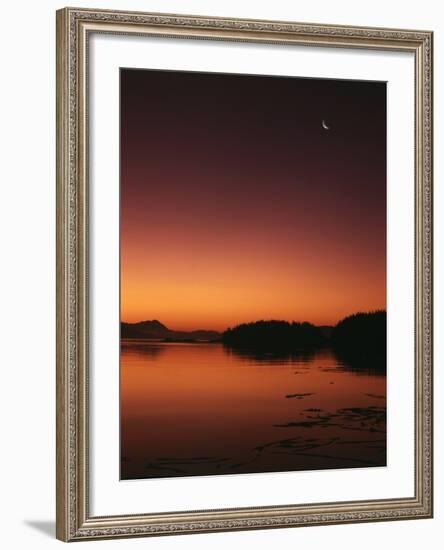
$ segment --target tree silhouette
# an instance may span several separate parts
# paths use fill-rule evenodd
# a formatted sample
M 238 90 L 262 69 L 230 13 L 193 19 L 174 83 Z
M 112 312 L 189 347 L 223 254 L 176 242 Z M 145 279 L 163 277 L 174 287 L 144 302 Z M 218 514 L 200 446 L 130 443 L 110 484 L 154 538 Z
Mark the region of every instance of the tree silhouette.
M 227 329 L 222 335 L 222 342 L 229 347 L 238 348 L 245 348 L 265 350 L 285 350 L 308 349 L 318 348 L 326 345 L 326 340 L 324 335 L 320 328 L 306 322 L 300 323 L 296 322 L 290 323 L 286 321 L 276 320 L 262 320 L 243 324 Z
M 380 311 L 356 313 L 345 318 L 329 331 L 306 322 L 290 322 L 279 320 L 262 320 L 238 325 L 225 331 L 222 335 L 222 342 L 226 347 L 249 357 L 252 353 L 255 357 L 265 353 L 268 357 L 271 353 L 281 358 L 303 351 L 312 351 L 325 347 L 331 347 L 341 362 L 346 366 L 358 370 L 368 370 L 384 372 L 386 365 L 386 311 Z
M 374 369 L 385 369 L 386 363 L 386 343 L 387 339 L 386 334 L 387 330 L 386 311 L 382 310 L 364 313 L 360 312 L 349 316 L 340 321 L 334 328 L 331 335 L 331 345 L 334 350 L 340 359 L 354 366 L 360 365 L 367 366 L 374 365 Z

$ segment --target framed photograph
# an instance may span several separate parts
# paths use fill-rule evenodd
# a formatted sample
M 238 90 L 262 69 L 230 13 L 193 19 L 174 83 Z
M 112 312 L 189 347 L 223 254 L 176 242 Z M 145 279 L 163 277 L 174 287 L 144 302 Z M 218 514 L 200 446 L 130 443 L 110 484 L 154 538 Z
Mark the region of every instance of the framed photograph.
M 432 517 L 432 32 L 67 8 L 57 11 L 57 537 L 63 541 L 422 518 Z

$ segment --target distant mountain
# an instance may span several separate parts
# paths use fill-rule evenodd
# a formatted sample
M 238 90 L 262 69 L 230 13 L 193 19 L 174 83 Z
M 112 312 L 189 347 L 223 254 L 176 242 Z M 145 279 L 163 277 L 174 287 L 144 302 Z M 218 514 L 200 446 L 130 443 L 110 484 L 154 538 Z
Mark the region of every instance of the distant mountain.
M 186 341 L 187 340 L 198 340 L 211 341 L 220 339 L 221 334 L 215 331 L 205 330 L 197 330 L 188 332 L 171 330 L 163 324 L 157 320 L 148 320 L 135 323 L 121 323 L 121 339 L 162 339 Z

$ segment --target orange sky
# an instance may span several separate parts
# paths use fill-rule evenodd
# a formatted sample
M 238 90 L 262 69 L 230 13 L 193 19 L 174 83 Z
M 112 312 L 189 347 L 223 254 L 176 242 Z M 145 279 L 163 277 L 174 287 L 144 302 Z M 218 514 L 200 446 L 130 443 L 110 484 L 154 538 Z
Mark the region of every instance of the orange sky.
M 124 70 L 121 74 L 122 93 L 121 186 L 121 319 L 129 323 L 154 318 L 174 329 L 224 329 L 237 323 L 261 319 L 307 320 L 316 324 L 332 324 L 352 312 L 386 308 L 385 130 L 385 85 L 285 78 L 233 77 L 148 71 Z M 326 132 L 320 124 L 326 117 L 332 129 Z

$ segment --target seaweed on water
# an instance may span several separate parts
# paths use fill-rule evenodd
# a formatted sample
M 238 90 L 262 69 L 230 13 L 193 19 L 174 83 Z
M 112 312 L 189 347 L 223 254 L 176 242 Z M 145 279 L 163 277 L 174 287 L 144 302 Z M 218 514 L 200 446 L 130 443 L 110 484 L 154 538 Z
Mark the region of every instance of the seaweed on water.
M 308 397 L 316 394 L 314 393 L 296 393 L 292 394 L 288 394 L 284 397 L 289 398 L 303 399 L 304 397 Z

